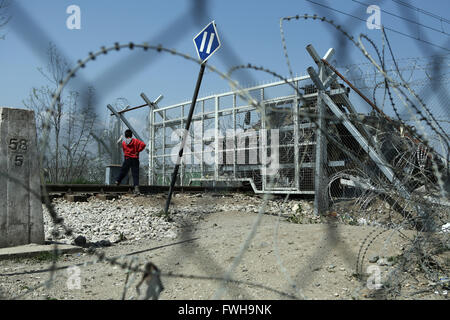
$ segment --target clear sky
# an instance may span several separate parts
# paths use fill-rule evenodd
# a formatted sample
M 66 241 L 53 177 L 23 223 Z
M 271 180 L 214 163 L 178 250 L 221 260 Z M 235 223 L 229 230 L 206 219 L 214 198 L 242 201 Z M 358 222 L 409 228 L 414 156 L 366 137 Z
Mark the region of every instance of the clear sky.
M 66 57 L 71 65 L 75 65 L 77 60 L 86 58 L 89 52 L 98 50 L 102 46 L 110 46 L 117 42 L 124 43 L 128 42 L 158 44 L 197 57 L 192 39 L 210 20 L 215 20 L 223 47 L 207 62 L 225 72 L 236 63 L 261 65 L 287 77 L 289 73 L 283 53 L 279 26 L 281 17 L 309 14 L 325 15 L 340 24 L 354 36 L 365 33 L 380 46 L 381 42 L 380 29 L 369 30 L 365 22 L 343 14 L 347 13 L 365 20 L 371 15 L 365 12 L 368 5 L 375 4 L 391 14 L 381 12 L 381 23 L 390 29 L 430 42 L 447 50 L 433 46 L 387 30 L 388 35 L 398 58 L 405 58 L 449 53 L 450 24 L 390 0 L 379 1 L 371 0 L 313 0 L 341 12 L 334 11 L 305 0 L 214 0 L 204 1 L 172 0 L 168 1 L 140 0 L 117 1 L 107 0 L 15 0 L 19 7 L 12 6 L 10 10 L 12 20 L 0 33 L 5 35 L 5 39 L 0 41 L 0 106 L 23 107 L 22 100 L 28 96 L 32 88 L 48 84 L 36 68 L 47 66 L 46 51 L 49 41 L 53 42 Z M 133 105 L 143 104 L 139 94 L 144 91 L 152 100 L 161 94 L 165 96 L 160 105 L 164 106 L 191 99 L 199 68 L 197 64 L 169 54 L 144 53 L 139 50 L 124 50 L 103 56 L 88 65 L 76 78 L 95 87 L 98 99 L 96 108 L 105 119 L 106 104 L 114 102 L 116 98 L 124 97 Z M 306 45 L 312 43 L 320 54 L 324 54 L 329 47 L 339 48 L 335 31 L 332 27 L 322 22 L 300 20 L 283 23 L 291 64 L 295 74 L 305 74 L 307 67 L 314 64 L 305 50 Z M 407 3 L 449 20 L 450 0 L 415 0 Z M 199 96 L 206 96 L 212 93 L 228 91 L 230 87 L 214 73 L 206 72 Z M 236 77 L 242 85 L 248 86 L 274 80 L 270 75 L 253 71 L 236 73 Z M 348 44 L 348 51 L 338 57 L 338 65 L 368 62 L 359 51 Z M 70 15 L 65 11 L 69 5 L 78 5 L 81 10 L 81 29 L 67 29 L 66 22 Z M 143 122 L 145 110 L 127 115 L 135 125 Z M 401 19 L 393 14 L 442 31 L 438 32 Z

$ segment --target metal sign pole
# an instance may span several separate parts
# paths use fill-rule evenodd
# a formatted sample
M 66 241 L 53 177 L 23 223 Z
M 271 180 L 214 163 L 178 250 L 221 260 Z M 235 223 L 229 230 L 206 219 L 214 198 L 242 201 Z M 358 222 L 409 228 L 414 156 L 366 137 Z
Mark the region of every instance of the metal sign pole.
M 194 110 L 196 103 L 207 60 L 219 49 L 221 45 L 216 26 L 214 21 L 212 21 L 201 31 L 193 39 L 194 45 L 196 48 L 198 56 L 202 62 L 195 89 L 188 116 L 186 122 L 186 126 L 176 163 L 173 173 L 168 196 L 165 208 L 165 213 L 167 216 L 173 191 L 182 159 L 184 147 L 186 142 Z
M 206 62 L 201 64 L 201 65 L 195 89 L 188 116 L 186 121 L 186 125 L 181 146 L 178 155 L 177 160 L 172 176 L 168 197 L 166 203 L 165 209 L 165 213 L 167 216 L 170 204 L 173 191 L 178 174 L 178 171 L 180 166 L 184 148 L 189 132 L 190 126 L 194 111 L 197 100 L 198 94 L 202 80 L 205 68 Z

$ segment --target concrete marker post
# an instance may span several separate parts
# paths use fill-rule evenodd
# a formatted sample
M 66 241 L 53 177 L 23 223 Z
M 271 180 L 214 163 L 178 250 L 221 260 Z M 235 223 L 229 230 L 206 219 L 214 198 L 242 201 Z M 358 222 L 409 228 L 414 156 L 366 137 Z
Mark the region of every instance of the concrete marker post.
M 0 170 L 2 174 L 0 181 L 0 248 L 23 245 L 32 243 L 43 244 L 45 240 L 41 195 L 40 167 L 37 146 L 37 137 L 34 111 L 22 109 L 16 109 L 1 107 L 0 112 Z

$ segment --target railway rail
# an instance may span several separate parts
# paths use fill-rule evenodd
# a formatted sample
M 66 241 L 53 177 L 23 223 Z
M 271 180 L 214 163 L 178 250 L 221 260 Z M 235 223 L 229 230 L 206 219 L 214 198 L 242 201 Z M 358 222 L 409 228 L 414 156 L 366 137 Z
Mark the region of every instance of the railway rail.
M 130 185 L 122 185 L 118 186 L 114 185 L 92 184 L 49 184 L 45 185 L 41 185 L 41 194 L 44 194 L 44 187 L 50 199 L 62 197 L 72 201 L 84 201 L 90 196 L 96 196 L 102 199 L 108 200 L 112 198 L 116 198 L 118 195 L 129 194 L 133 194 L 134 187 Z M 247 192 L 252 191 L 251 187 L 242 186 L 238 187 L 220 186 L 175 186 L 174 191 L 183 193 L 200 192 Z M 140 185 L 139 188 L 141 194 L 145 195 L 150 194 L 167 193 L 169 190 L 169 186 L 153 185 Z M 44 198 L 42 200 L 44 203 Z

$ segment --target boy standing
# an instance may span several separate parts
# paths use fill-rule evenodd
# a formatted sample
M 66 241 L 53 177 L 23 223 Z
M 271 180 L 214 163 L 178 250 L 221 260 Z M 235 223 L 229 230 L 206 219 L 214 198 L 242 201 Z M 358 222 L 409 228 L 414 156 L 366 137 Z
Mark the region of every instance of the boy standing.
M 145 143 L 135 138 L 132 138 L 132 131 L 128 129 L 125 132 L 125 139 L 122 143 L 123 153 L 125 158 L 118 177 L 115 184 L 119 186 L 123 178 L 127 175 L 130 168 L 132 173 L 134 188 L 134 193 L 139 195 L 139 153 L 145 149 L 146 145 Z

